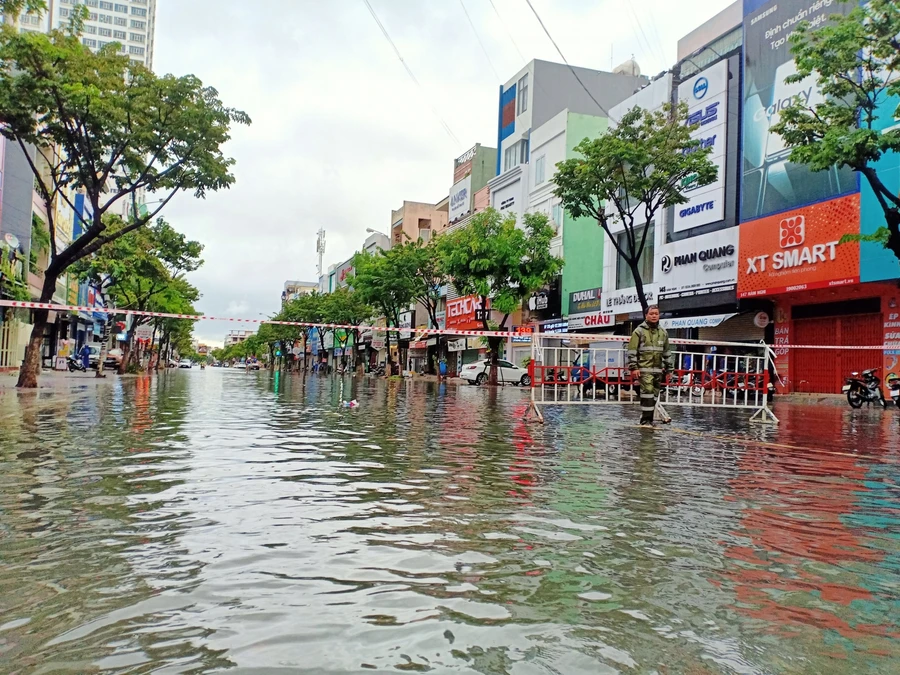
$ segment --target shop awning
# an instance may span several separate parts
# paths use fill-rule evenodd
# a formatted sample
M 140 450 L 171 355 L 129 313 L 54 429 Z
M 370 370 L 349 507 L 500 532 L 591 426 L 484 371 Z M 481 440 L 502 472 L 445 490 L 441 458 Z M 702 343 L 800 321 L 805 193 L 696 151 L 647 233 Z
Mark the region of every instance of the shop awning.
M 708 315 L 685 317 L 669 318 L 660 320 L 660 325 L 667 330 L 694 328 L 710 328 L 718 326 L 727 320 L 737 315 L 737 313 L 728 313 L 726 314 Z

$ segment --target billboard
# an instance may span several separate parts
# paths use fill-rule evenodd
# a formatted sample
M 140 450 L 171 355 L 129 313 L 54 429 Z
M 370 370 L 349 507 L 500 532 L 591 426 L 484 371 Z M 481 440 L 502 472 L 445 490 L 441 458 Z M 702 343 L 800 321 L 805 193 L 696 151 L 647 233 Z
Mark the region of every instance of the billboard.
M 858 228 L 860 199 L 858 193 L 744 223 L 740 227 L 740 265 L 738 269 L 738 298 L 763 296 L 771 294 L 840 286 L 859 283 L 860 269 L 860 248 L 858 243 L 840 243 L 841 236 Z
M 791 163 L 788 159 L 790 152 L 779 135 L 770 130 L 778 121 L 782 109 L 798 101 L 811 107 L 825 99 L 815 84 L 815 74 L 796 83 L 785 84 L 785 79 L 797 72 L 790 50 L 789 36 L 800 22 L 807 21 L 815 26 L 824 22 L 829 15 L 849 13 L 854 5 L 833 0 L 744 0 L 743 146 L 742 155 L 742 191 L 741 220 L 745 221 L 811 204 L 857 191 L 857 178 L 850 169 L 836 167 L 826 171 L 813 172 L 804 165 Z
M 690 134 L 692 138 L 700 140 L 703 147 L 712 149 L 708 159 L 718 167 L 718 179 L 712 183 L 701 187 L 692 187 L 689 180 L 683 188 L 689 201 L 675 208 L 673 230 L 677 232 L 724 220 L 725 184 L 725 167 L 728 113 L 728 87 L 729 73 L 727 60 L 723 60 L 678 85 L 678 100 L 688 104 L 688 121 L 689 125 L 700 124 L 699 128 Z
M 446 325 L 447 329 L 467 330 L 478 330 L 483 329 L 483 323 L 478 315 L 481 308 L 481 298 L 476 295 L 471 295 L 447 301 L 446 317 Z M 488 309 L 491 303 L 488 300 Z
M 657 271 L 655 278 L 659 284 L 658 300 L 662 301 L 673 298 L 692 297 L 705 294 L 731 291 L 735 291 L 738 274 L 738 227 L 727 229 L 663 245 L 659 248 L 656 261 Z
M 449 198 L 449 222 L 453 223 L 464 217 L 471 212 L 472 197 L 471 184 L 471 173 L 455 184 L 451 187 Z

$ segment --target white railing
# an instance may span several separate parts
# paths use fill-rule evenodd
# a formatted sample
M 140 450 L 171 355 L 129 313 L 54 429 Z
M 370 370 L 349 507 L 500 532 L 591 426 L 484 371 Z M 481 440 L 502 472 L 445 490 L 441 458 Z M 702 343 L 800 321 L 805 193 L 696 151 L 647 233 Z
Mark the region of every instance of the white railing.
M 612 339 L 608 336 L 534 334 L 532 338 L 532 360 L 529 367 L 533 408 L 540 418 L 538 406 L 549 405 L 638 404 L 640 387 L 627 367 L 625 337 Z M 672 345 L 674 368 L 661 383 L 658 402 L 658 415 L 667 420 L 665 405 L 744 409 L 755 412 L 751 419 L 777 420 L 768 407 L 768 398 L 772 390 L 769 367 L 771 352 L 766 345 L 731 343 L 705 343 L 681 340 Z M 741 354 L 721 353 L 725 349 L 746 352 Z M 718 351 L 710 353 L 714 345 Z

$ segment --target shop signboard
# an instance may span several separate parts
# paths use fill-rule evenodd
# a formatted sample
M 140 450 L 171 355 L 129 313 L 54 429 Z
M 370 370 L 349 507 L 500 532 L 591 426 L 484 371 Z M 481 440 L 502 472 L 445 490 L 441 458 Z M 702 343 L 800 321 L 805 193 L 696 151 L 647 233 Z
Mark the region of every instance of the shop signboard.
M 372 348 L 377 351 L 384 349 L 386 345 L 386 341 L 384 333 L 378 333 L 371 341 Z
M 734 291 L 737 285 L 739 228 L 734 227 L 723 230 L 666 244 L 659 248 L 656 260 L 659 289 L 658 299 L 662 301 L 674 298 L 690 297 L 713 292 Z
M 412 312 L 408 311 L 399 314 L 399 329 L 410 329 L 412 326 Z M 409 340 L 412 336 L 412 330 L 399 330 L 399 340 Z
M 437 321 L 438 327 L 440 330 L 446 329 L 446 311 L 435 311 L 435 317 Z
M 859 283 L 860 271 L 860 248 L 857 242 L 840 243 L 841 237 L 848 232 L 858 231 L 860 195 L 854 194 L 742 224 L 740 228 L 740 263 L 738 269 L 738 298 L 747 298 L 789 292 L 841 286 Z
M 513 335 L 511 338 L 511 343 L 517 343 L 530 344 L 532 340 L 533 327 L 529 326 L 514 326 L 513 331 Z
M 450 340 L 447 342 L 447 346 L 448 352 L 456 352 L 465 351 L 466 347 L 466 339 L 462 338 L 464 339 Z
M 561 320 L 545 323 L 541 327 L 541 332 L 547 334 L 556 334 L 568 332 L 569 324 L 567 320 Z
M 447 308 L 446 312 L 447 316 L 446 324 L 446 329 L 467 330 L 478 330 L 483 328 L 483 323 L 480 319 L 481 299 L 478 295 L 469 295 L 457 299 L 447 300 Z M 488 300 L 488 310 L 491 304 Z
M 576 314 L 570 314 L 568 318 L 568 330 L 576 332 L 580 330 L 612 327 L 615 323 L 615 318 L 613 314 L 605 314 L 601 311 Z
M 745 221 L 815 203 L 857 191 L 857 178 L 849 168 L 833 168 L 826 171 L 814 171 L 802 164 L 795 164 L 789 160 L 790 151 L 781 136 L 771 130 L 779 120 L 781 111 L 795 102 L 811 108 L 825 100 L 816 83 L 816 75 L 812 74 L 798 82 L 785 82 L 786 78 L 798 72 L 791 54 L 790 35 L 803 21 L 815 26 L 823 24 L 831 15 L 848 13 L 855 7 L 853 2 L 844 3 L 833 0 L 743 0 L 744 28 L 742 166 L 743 166 L 741 220 Z
M 688 124 L 699 126 L 690 135 L 701 142 L 701 148 L 712 148 L 708 158 L 718 169 L 717 179 L 708 185 L 700 187 L 691 185 L 692 179 L 688 177 L 683 187 L 689 202 L 675 207 L 673 228 L 677 233 L 724 219 L 725 185 L 725 170 L 727 127 L 729 119 L 727 90 L 729 77 L 727 60 L 723 60 L 678 85 L 678 100 L 688 105 Z
M 352 263 L 352 258 L 339 266 L 335 271 L 334 275 L 336 287 L 344 287 L 348 286 L 348 277 L 353 276 L 354 270 Z
M 719 326 L 727 320 L 735 316 L 735 313 L 727 313 L 725 314 L 698 316 L 670 318 L 660 320 L 660 326 L 667 330 L 672 330 L 694 328 L 711 328 Z
M 602 291 L 600 287 L 572 292 L 570 293 L 569 304 L 569 315 L 596 312 L 602 310 Z
M 325 350 L 331 350 L 334 346 L 334 336 L 333 331 L 326 331 L 323 336 L 323 344 Z
M 628 314 L 636 312 L 642 312 L 642 308 L 639 297 L 635 288 L 620 289 L 622 290 L 606 291 L 603 292 L 602 313 L 605 315 Z M 654 283 L 644 284 L 644 292 L 646 299 L 650 304 L 654 304 L 657 299 L 657 284 Z
M 471 186 L 471 173 L 453 185 L 450 191 L 449 200 L 449 222 L 453 223 L 464 217 L 471 212 L 472 195 Z

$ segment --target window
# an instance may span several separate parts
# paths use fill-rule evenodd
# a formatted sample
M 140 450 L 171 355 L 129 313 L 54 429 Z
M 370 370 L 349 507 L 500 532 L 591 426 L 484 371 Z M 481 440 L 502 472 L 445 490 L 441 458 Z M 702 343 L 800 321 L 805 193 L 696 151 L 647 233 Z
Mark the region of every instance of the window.
M 137 16 L 147 16 L 147 10 L 143 8 L 133 7 L 131 9 L 131 14 Z
M 142 47 L 136 46 L 129 46 L 129 54 L 143 56 L 146 50 Z
M 545 169 L 546 159 L 545 155 L 542 155 L 535 160 L 534 185 L 537 186 L 545 182 Z
M 123 31 L 116 30 L 114 31 L 113 32 L 113 37 L 117 39 L 118 40 L 125 40 L 126 38 L 126 33 Z
M 131 20 L 130 23 L 131 28 L 143 30 L 147 29 L 146 28 L 146 22 L 138 20 Z
M 504 171 L 527 162 L 528 141 L 524 139 L 513 144 L 504 151 Z
M 98 5 L 98 0 L 84 0 L 84 4 L 85 4 L 90 7 L 95 7 L 95 9 Z
M 551 208 L 551 218 L 554 223 L 556 227 L 556 231 L 559 232 L 563 222 L 563 209 L 561 203 L 555 203 Z
M 114 24 L 118 26 L 127 26 L 127 19 L 123 17 L 114 17 Z
M 517 116 L 527 111 L 528 81 L 528 72 L 518 81 L 517 88 Z
M 111 15 L 105 14 L 100 14 L 99 17 L 99 22 L 102 23 L 112 24 L 113 22 L 113 18 Z
M 60 8 L 59 13 L 59 14 L 61 18 L 65 18 L 69 16 L 70 14 L 70 10 L 64 8 Z M 26 19 L 29 17 L 23 17 L 23 23 L 25 18 Z
M 639 270 L 644 284 L 652 283 L 654 271 L 654 226 L 651 222 L 647 233 L 646 242 L 639 261 Z M 635 286 L 634 277 L 629 266 L 622 257 L 618 256 L 617 260 L 616 289 L 630 288 Z M 627 232 L 617 234 L 617 242 L 620 248 L 625 251 L 629 250 Z M 635 228 L 635 234 L 638 245 L 643 234 L 644 228 Z
M 145 42 L 145 36 L 142 34 L 134 33 L 130 33 L 129 38 L 131 41 L 138 42 L 142 43 Z
M 109 11 L 113 10 L 113 4 L 114 3 L 101 0 L 99 3 L 99 8 L 105 10 L 109 10 Z
M 90 34 L 96 34 L 97 32 L 97 28 L 93 26 L 88 25 L 84 25 L 84 32 Z
M 98 31 L 99 35 L 105 37 L 111 37 L 112 35 L 112 29 L 106 28 L 102 28 L 102 27 L 98 29 Z
M 124 13 L 128 14 L 128 6 L 126 5 L 119 4 L 115 4 L 114 8 L 116 12 Z
M 86 46 L 90 47 L 91 48 L 96 48 L 97 44 L 97 41 L 93 39 L 83 38 L 82 42 Z

